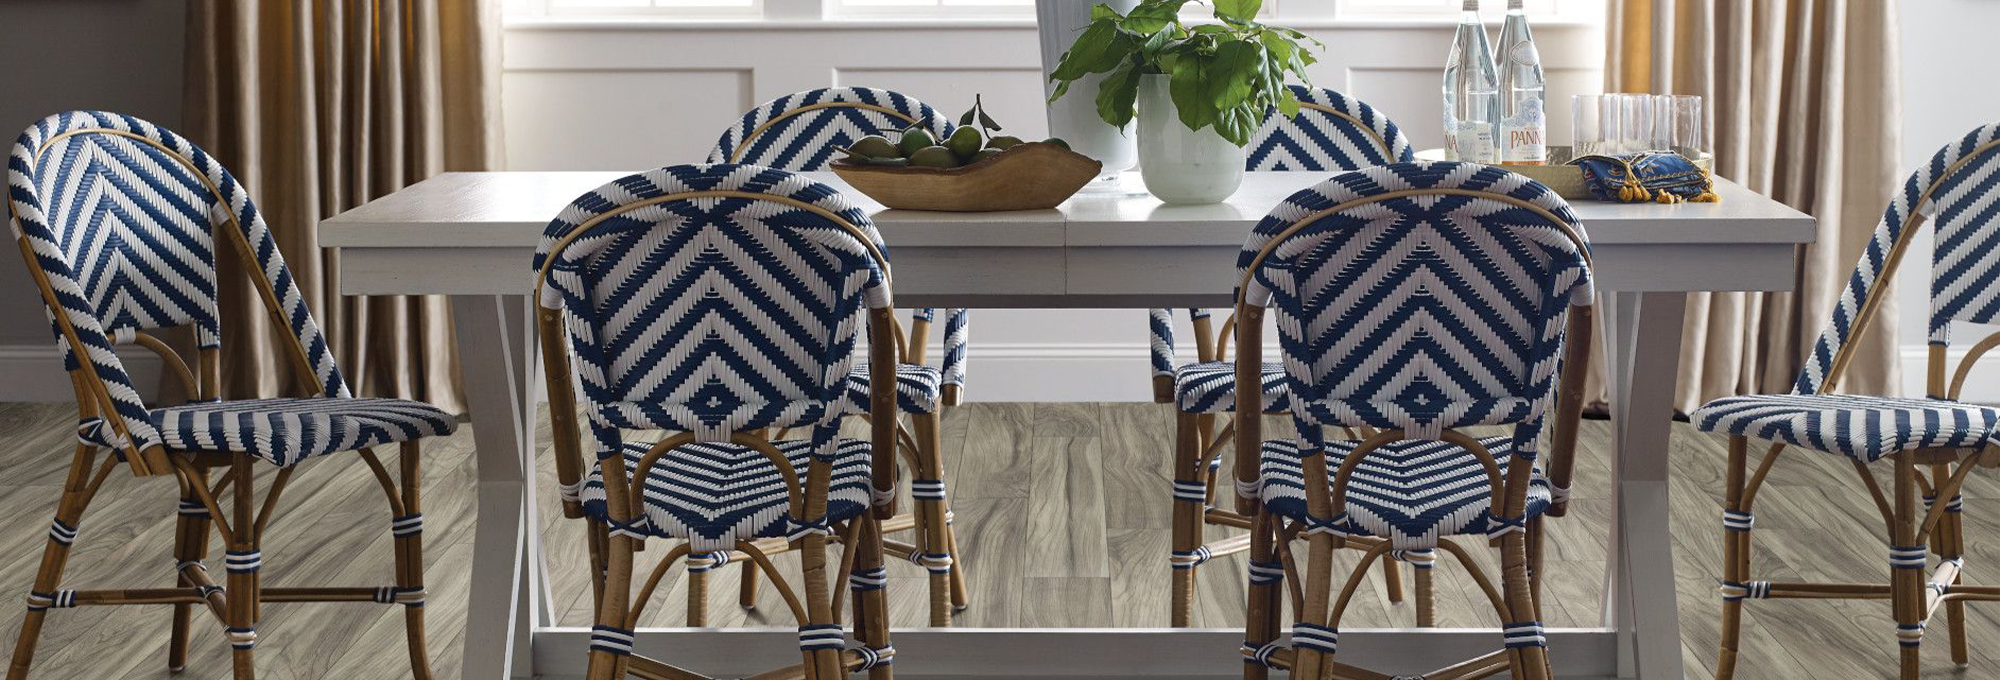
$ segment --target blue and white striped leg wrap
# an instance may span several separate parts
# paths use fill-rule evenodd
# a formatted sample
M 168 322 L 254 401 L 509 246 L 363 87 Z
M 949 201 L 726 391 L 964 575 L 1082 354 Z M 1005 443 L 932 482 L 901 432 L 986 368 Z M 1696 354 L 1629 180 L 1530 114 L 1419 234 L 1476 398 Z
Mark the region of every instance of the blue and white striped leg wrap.
M 912 563 L 923 567 L 932 574 L 947 574 L 951 571 L 953 564 L 953 559 L 951 555 L 946 553 L 933 553 L 913 552 L 909 558 Z
M 255 628 L 227 628 L 226 636 L 232 648 L 242 650 L 253 649 L 257 636 Z
M 593 651 L 601 651 L 621 656 L 629 655 L 632 651 L 633 639 L 633 632 L 624 629 L 601 625 L 597 625 L 592 628 L 589 648 Z
M 206 505 L 202 503 L 199 499 L 192 499 L 184 498 L 179 501 L 178 506 L 178 514 L 182 516 L 193 518 L 208 518 L 211 516 Z
M 243 552 L 233 551 L 225 552 L 225 566 L 228 573 L 257 573 L 261 567 L 261 550 L 252 550 Z
M 1436 560 L 1436 549 L 1397 549 L 1391 551 L 1390 555 L 1393 559 L 1411 564 L 1414 568 L 1425 569 L 1430 569 L 1434 567 Z
M 1344 511 L 1327 520 L 1322 521 L 1308 514 L 1305 520 L 1307 527 L 1305 532 L 1308 536 L 1315 535 L 1328 535 L 1345 540 L 1350 534 L 1345 528 L 1349 522 L 1348 515 Z
M 1504 645 L 1508 648 L 1545 647 L 1547 643 L 1545 632 L 1541 622 L 1533 621 L 1506 625 L 1502 628 Z
M 1487 532 L 1488 538 L 1499 538 L 1511 533 L 1526 532 L 1526 521 L 1524 517 L 1514 517 L 1510 518 L 1500 517 L 1494 517 L 1489 515 L 1489 527 Z
M 733 556 L 730 550 L 721 550 L 712 552 L 690 555 L 687 564 L 689 573 L 704 573 L 718 569 L 731 563 Z
M 1170 555 L 1170 563 L 1173 569 L 1178 570 L 1192 569 L 1204 563 L 1213 557 L 1209 546 L 1202 545 L 1191 551 L 1172 551 Z
M 43 611 L 53 608 L 70 608 L 76 606 L 76 590 L 57 590 L 53 593 L 31 592 L 27 598 L 27 607 L 29 611 Z
M 1275 641 L 1253 647 L 1250 642 L 1245 641 L 1240 650 L 1244 658 L 1244 662 L 1248 664 L 1255 664 L 1269 668 L 1274 667 L 1271 660 L 1272 655 L 1284 647 Z
M 1747 532 L 1752 530 L 1755 522 L 1754 513 L 1729 509 L 1725 509 L 1723 513 L 1722 525 L 1725 530 L 1736 532 Z
M 1292 646 L 1294 650 L 1313 649 L 1330 655 L 1337 652 L 1339 634 L 1337 629 L 1298 621 L 1293 627 L 1292 636 Z
M 425 588 L 420 586 L 406 588 L 398 587 L 383 587 L 375 589 L 374 602 L 388 604 L 401 604 L 412 607 L 423 607 L 425 598 Z
M 812 534 L 818 534 L 824 536 L 830 536 L 834 533 L 823 515 L 818 520 L 812 521 L 799 520 L 795 518 L 787 518 L 791 525 L 787 535 L 788 540 L 795 541 L 801 540 Z
M 56 542 L 65 546 L 73 544 L 77 536 L 78 528 L 63 523 L 60 519 L 54 519 L 49 532 L 49 537 Z
M 1175 479 L 1172 483 L 1172 495 L 1175 501 L 1188 503 L 1205 504 L 1207 500 L 1207 488 L 1205 483 L 1197 480 Z
M 946 485 L 943 479 L 911 479 L 911 495 L 914 500 L 944 500 L 946 496 Z
M 1907 647 L 1915 647 L 1920 646 L 1925 630 L 1925 626 L 1922 622 L 1913 624 L 1898 624 L 1896 634 L 1900 646 Z
M 1263 562 L 1251 561 L 1249 567 L 1249 584 L 1253 586 L 1271 585 L 1281 582 L 1285 574 L 1282 562 Z
M 1963 511 L 1963 495 L 1954 495 L 1947 505 L 1946 512 L 1959 513 Z M 1928 509 L 1933 506 L 1936 499 L 1935 495 L 1928 495 L 1923 497 L 1924 505 Z
M 402 538 L 421 535 L 423 528 L 423 516 L 420 512 L 392 519 L 392 535 L 397 538 Z
M 1261 494 L 1261 484 L 1259 480 L 1251 480 L 1233 479 L 1233 485 L 1237 494 L 1241 498 L 1255 500 L 1259 498 Z
M 648 521 L 642 516 L 627 522 L 620 522 L 606 518 L 604 522 L 609 536 L 614 537 L 622 536 L 634 541 L 643 542 L 648 536 L 645 530 Z
M 824 649 L 831 649 L 838 650 L 846 648 L 842 627 L 837 624 L 802 625 L 798 628 L 799 646 L 801 650 L 812 651 Z
M 853 672 L 865 671 L 877 667 L 884 667 L 893 665 L 895 656 L 895 650 L 892 644 L 879 648 L 872 648 L 865 645 L 858 645 L 852 648 L 861 656 L 862 663 Z
M 1719 588 L 1725 602 L 1736 602 L 1746 599 L 1769 599 L 1771 583 L 1767 581 L 1752 581 L 1745 583 L 1722 581 Z
M 1920 546 L 1893 546 L 1890 550 L 1890 565 L 1892 569 L 1923 569 L 1927 563 L 1927 547 L 1919 545 Z
M 848 581 L 850 589 L 854 591 L 868 591 L 883 590 L 886 586 L 888 576 L 885 568 L 879 566 L 872 569 L 864 570 L 857 570 L 850 573 Z

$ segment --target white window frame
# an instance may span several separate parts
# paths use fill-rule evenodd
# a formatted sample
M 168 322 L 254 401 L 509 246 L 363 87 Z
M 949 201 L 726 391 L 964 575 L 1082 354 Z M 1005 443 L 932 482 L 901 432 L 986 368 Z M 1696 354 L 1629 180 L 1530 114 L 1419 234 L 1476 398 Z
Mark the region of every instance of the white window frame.
M 656 4 L 638 7 L 613 6 L 597 7 L 561 7 L 553 0 L 520 0 L 503 4 L 503 15 L 506 20 L 530 20 L 575 17 L 596 18 L 628 18 L 644 20 L 682 18 L 710 18 L 757 19 L 767 16 L 770 3 L 779 0 L 749 0 L 748 6 L 708 5 L 663 6 Z
M 1033 21 L 1033 6 L 849 6 L 842 0 L 752 0 L 749 6 L 558 7 L 550 0 L 509 0 L 503 6 L 503 17 L 509 22 L 529 23 L 546 20 L 589 19 L 643 22 L 727 19 L 745 21 L 907 21 L 911 23 L 993 20 Z M 1461 6 L 1459 0 L 1420 0 L 1408 6 L 1371 5 L 1378 0 L 1266 0 L 1262 18 L 1273 23 L 1290 23 L 1304 27 L 1322 27 L 1336 23 L 1411 23 L 1426 24 L 1455 21 Z M 1564 22 L 1601 21 L 1604 9 L 1602 0 L 1529 0 L 1529 10 L 1538 20 Z M 1505 0 L 1480 0 L 1482 17 L 1497 22 L 1504 12 Z M 1206 14 L 1199 7 L 1191 15 Z

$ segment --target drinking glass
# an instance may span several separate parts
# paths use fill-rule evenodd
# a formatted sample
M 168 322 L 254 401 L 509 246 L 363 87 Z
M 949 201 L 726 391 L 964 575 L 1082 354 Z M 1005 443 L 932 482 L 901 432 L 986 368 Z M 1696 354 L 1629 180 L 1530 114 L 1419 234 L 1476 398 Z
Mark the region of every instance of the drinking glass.
M 1588 155 L 1617 153 L 1616 146 L 1619 112 L 1611 95 L 1590 94 L 1572 96 L 1572 158 Z
M 1656 129 L 1656 149 L 1669 150 L 1691 159 L 1696 159 L 1710 153 L 1708 141 L 1704 132 L 1703 100 L 1699 95 L 1661 95 L 1654 98 L 1654 110 Z
M 1654 150 L 1656 137 L 1653 95 L 1641 93 L 1621 93 L 1608 96 L 1615 98 L 1615 105 L 1620 113 L 1617 134 L 1616 153 L 1633 153 Z

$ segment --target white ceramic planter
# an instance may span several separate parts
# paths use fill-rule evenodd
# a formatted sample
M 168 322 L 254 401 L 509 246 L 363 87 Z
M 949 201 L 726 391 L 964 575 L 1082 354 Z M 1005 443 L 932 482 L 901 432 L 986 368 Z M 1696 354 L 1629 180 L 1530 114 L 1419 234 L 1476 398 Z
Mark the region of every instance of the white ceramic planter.
M 1169 78 L 1163 74 L 1142 76 L 1137 104 L 1138 152 L 1141 175 L 1148 192 L 1164 202 L 1172 204 L 1207 204 L 1221 202 L 1236 192 L 1243 180 L 1247 151 L 1220 136 L 1212 126 L 1193 131 L 1180 121 L 1169 91 Z
M 1091 74 L 1073 83 L 1063 98 L 1047 105 L 1049 135 L 1065 140 L 1074 151 L 1102 162 L 1100 178 L 1113 178 L 1132 167 L 1136 158 L 1135 140 L 1131 133 L 1104 122 L 1098 114 L 1095 103 L 1099 86 L 1106 74 Z M 1036 7 L 1045 96 L 1053 94 L 1055 84 L 1049 77 L 1063 54 L 1090 23 L 1093 3 L 1080 0 L 1037 0 Z M 1120 12 L 1128 12 L 1137 5 L 1138 0 L 1099 0 Z

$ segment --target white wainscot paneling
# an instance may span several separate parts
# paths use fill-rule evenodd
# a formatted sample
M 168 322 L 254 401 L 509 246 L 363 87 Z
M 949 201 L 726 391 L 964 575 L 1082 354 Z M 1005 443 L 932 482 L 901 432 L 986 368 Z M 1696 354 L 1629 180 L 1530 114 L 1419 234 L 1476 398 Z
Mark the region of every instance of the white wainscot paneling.
M 640 170 L 669 164 L 703 162 L 723 129 L 754 104 L 750 95 L 751 77 L 749 70 L 614 70 L 552 69 L 508 71 L 502 76 L 508 168 L 516 170 Z
M 1037 68 L 1005 69 L 913 68 L 845 68 L 835 71 L 835 84 L 842 86 L 862 86 L 888 89 L 916 96 L 953 120 L 972 106 L 976 95 L 980 96 L 989 115 L 1005 127 L 1004 132 L 1030 140 L 1046 138 L 1047 125 L 1042 100 L 1041 71 Z

